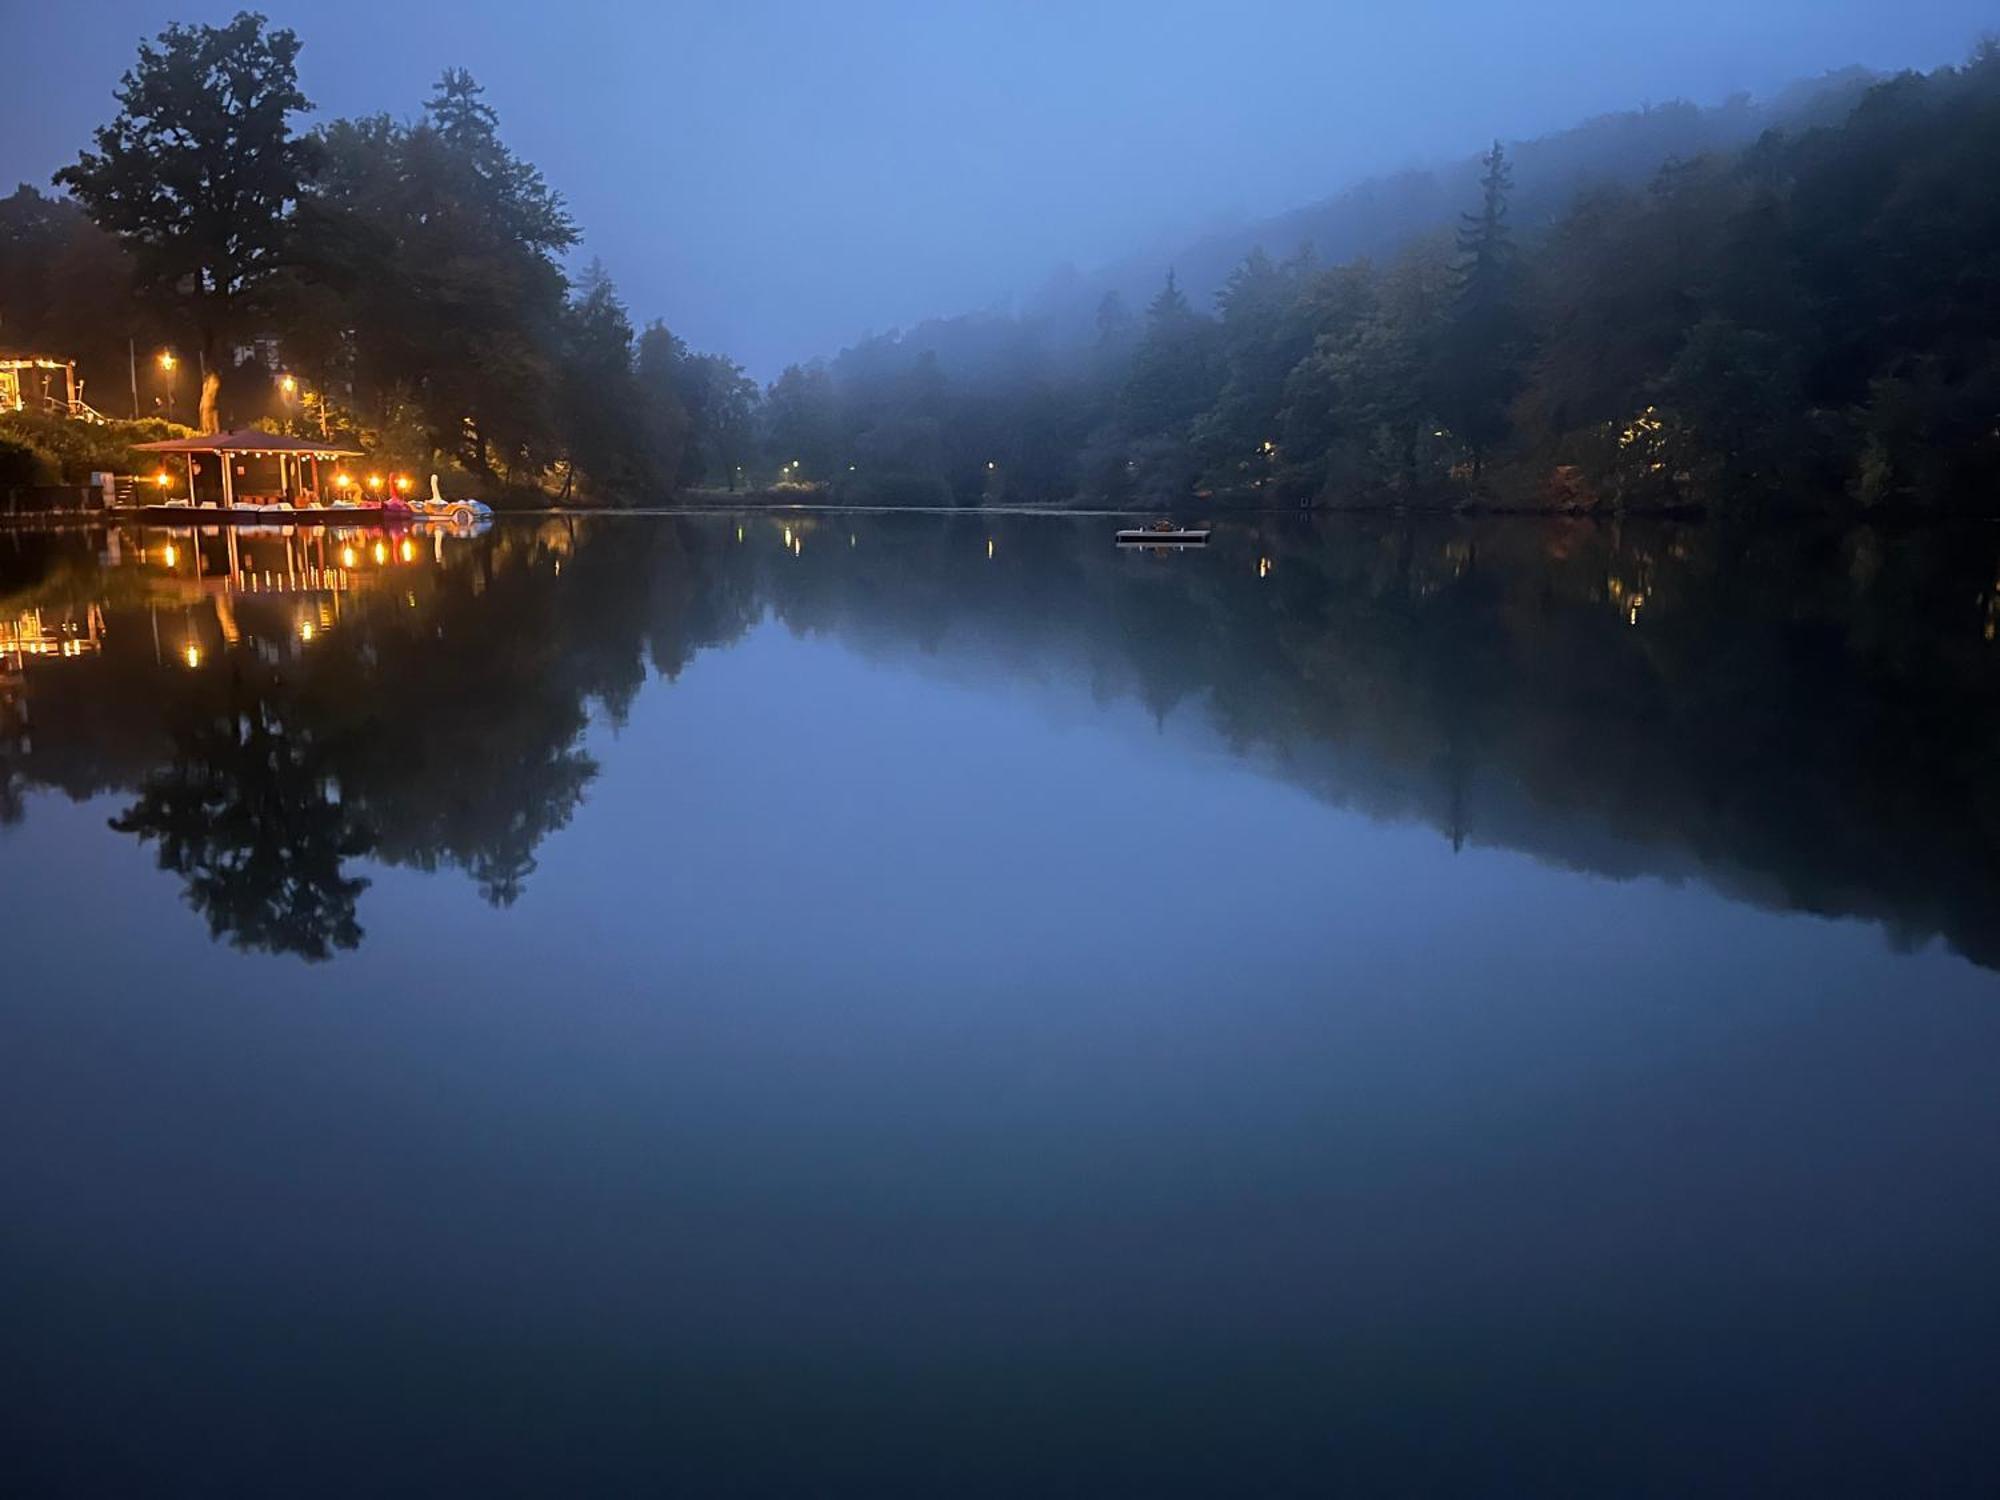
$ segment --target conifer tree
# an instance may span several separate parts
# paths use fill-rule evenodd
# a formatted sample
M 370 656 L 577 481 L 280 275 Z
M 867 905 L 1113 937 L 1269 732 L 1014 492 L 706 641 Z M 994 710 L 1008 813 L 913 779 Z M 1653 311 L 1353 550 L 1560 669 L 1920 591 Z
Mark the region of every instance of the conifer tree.
M 1477 212 L 1464 215 L 1457 239 L 1458 259 L 1455 296 L 1442 345 L 1437 380 L 1440 408 L 1454 436 L 1469 455 L 1475 479 L 1482 473 L 1488 455 L 1509 433 L 1508 407 L 1521 386 L 1524 319 L 1520 299 L 1515 249 L 1507 221 L 1507 196 L 1513 183 L 1503 147 L 1498 140 L 1482 159 L 1481 204 Z

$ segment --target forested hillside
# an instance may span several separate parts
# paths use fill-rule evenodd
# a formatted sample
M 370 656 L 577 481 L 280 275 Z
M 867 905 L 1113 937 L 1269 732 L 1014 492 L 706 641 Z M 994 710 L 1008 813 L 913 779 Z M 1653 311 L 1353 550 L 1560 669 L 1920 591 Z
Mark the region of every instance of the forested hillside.
M 1709 108 L 1681 99 L 1601 116 L 1549 135 L 1504 143 L 1518 179 L 1511 211 L 1517 226 L 1547 226 L 1567 211 L 1578 193 L 1594 188 L 1644 186 L 1664 162 L 1735 150 L 1773 129 L 1797 131 L 1839 121 L 1878 78 L 1863 68 L 1853 67 L 1785 89 L 1768 101 L 1740 94 Z M 1165 252 L 1184 290 L 1199 300 L 1214 296 L 1245 257 L 1261 246 L 1277 253 L 1309 244 L 1327 262 L 1392 255 L 1414 237 L 1452 225 L 1479 190 L 1481 152 L 1470 151 L 1458 161 L 1369 177 L 1325 199 L 1241 226 L 1204 235 Z M 1023 311 L 1071 336 L 1087 336 L 1103 294 L 1113 291 L 1138 306 L 1157 289 L 1162 254 L 1133 254 L 1087 275 L 1065 266 L 1029 301 Z
M 770 390 L 765 410 L 773 459 L 860 497 L 932 501 L 1063 500 L 1167 507 L 1193 499 L 1260 504 L 1484 503 L 1541 507 L 1985 506 L 2000 472 L 2000 206 L 1989 164 L 2000 157 L 2000 52 L 1987 45 L 1962 66 L 1873 84 L 1827 124 L 1767 132 L 1740 148 L 1663 159 L 1635 186 L 1599 185 L 1574 194 L 1560 213 L 1525 223 L 1518 206 L 1550 191 L 1496 144 L 1468 189 L 1457 228 L 1418 234 L 1388 254 L 1329 263 L 1311 249 L 1248 253 L 1212 298 L 1195 298 L 1173 268 L 1141 311 L 1112 291 L 1100 298 L 1088 341 L 1071 342 L 1051 320 L 975 314 L 864 342 L 823 366 L 791 368 Z

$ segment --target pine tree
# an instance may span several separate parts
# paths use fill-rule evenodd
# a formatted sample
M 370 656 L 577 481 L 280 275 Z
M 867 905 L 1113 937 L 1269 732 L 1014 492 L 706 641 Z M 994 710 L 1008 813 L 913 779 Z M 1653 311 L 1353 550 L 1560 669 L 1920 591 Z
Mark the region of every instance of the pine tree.
M 1178 287 L 1175 269 L 1169 268 L 1163 288 L 1148 306 L 1147 314 L 1150 326 L 1157 328 L 1164 323 L 1190 316 L 1192 310 L 1188 298 Z
M 1214 323 L 1195 312 L 1170 269 L 1163 287 L 1148 306 L 1145 332 L 1134 354 L 1121 397 L 1121 413 L 1133 434 L 1183 436 L 1183 429 L 1216 395 L 1212 366 Z
M 1114 289 L 1106 292 L 1100 301 L 1094 317 L 1099 349 L 1120 347 L 1130 338 L 1133 320 L 1119 292 Z
M 1524 320 L 1519 294 L 1515 250 L 1507 221 L 1507 200 L 1512 174 L 1498 140 L 1483 160 L 1480 211 L 1464 215 L 1458 235 L 1455 297 L 1441 349 L 1442 367 L 1438 373 L 1439 403 L 1454 436 L 1469 454 L 1475 480 L 1482 473 L 1487 456 L 1510 432 L 1508 409 L 1521 384 Z

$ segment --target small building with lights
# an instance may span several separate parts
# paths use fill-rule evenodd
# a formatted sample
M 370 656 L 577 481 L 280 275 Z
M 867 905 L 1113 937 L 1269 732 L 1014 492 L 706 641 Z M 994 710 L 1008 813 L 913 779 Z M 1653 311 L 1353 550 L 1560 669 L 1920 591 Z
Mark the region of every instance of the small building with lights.
M 339 482 L 346 478 L 339 462 L 361 456 L 358 451 L 262 431 L 242 430 L 136 445 L 136 451 L 160 456 L 161 468 L 146 477 L 154 491 L 148 503 L 225 509 L 283 506 L 309 510 L 351 500 L 356 486 Z
M 39 356 L 0 356 L 0 413 L 27 412 L 96 421 L 104 418 L 82 401 L 82 383 L 76 373 L 75 361 Z

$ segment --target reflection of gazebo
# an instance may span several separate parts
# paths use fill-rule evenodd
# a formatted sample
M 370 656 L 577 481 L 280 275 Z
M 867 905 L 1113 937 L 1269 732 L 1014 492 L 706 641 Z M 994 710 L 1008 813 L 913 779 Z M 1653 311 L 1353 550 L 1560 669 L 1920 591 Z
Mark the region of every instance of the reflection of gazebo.
M 244 430 L 137 445 L 136 451 L 186 457 L 188 496 L 192 504 L 230 507 L 240 503 L 284 503 L 301 507 L 322 504 L 321 461 L 360 456 L 358 450 L 347 450 L 307 440 L 253 430 Z

